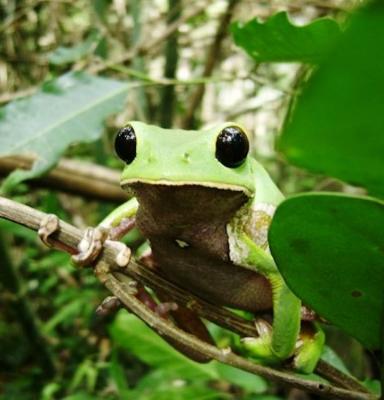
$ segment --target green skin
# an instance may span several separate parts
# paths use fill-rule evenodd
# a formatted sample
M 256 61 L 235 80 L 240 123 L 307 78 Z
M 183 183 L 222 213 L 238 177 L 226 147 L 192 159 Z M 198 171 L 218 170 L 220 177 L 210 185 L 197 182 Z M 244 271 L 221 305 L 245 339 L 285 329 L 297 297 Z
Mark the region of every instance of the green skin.
M 121 179 L 122 187 L 133 192 L 135 197 L 111 213 L 101 224 L 108 228 L 116 226 L 125 218 L 136 216 L 137 226 L 149 241 L 155 262 L 161 273 L 177 284 L 215 304 L 257 312 L 273 311 L 273 321 L 272 326 L 264 322 L 257 323 L 260 337 L 243 339 L 243 345 L 253 357 L 263 363 L 276 364 L 293 357 L 295 368 L 303 372 L 312 372 L 320 356 L 324 342 L 324 335 L 316 325 L 310 334 L 300 334 L 301 316 L 301 302 L 287 287 L 280 274 L 269 251 L 267 239 L 268 229 L 274 210 L 284 198 L 263 167 L 249 155 L 241 165 L 235 168 L 229 168 L 221 164 L 215 156 L 216 138 L 225 126 L 240 126 L 234 123 L 225 123 L 208 130 L 194 131 L 161 128 L 134 121 L 129 123 L 134 129 L 137 141 L 136 156 L 133 162 L 125 167 Z M 300 336 L 301 346 L 295 346 Z

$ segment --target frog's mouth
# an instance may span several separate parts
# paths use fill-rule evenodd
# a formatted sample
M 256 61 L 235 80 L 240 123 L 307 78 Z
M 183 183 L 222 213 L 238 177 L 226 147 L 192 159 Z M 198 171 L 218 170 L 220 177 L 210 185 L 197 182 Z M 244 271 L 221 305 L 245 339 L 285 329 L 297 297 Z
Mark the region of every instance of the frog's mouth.
M 217 182 L 194 181 L 188 182 L 165 180 L 132 179 L 126 179 L 121 182 L 121 187 L 127 191 L 131 191 L 133 187 L 137 184 L 141 184 L 154 187 L 158 186 L 174 188 L 187 187 L 193 187 L 197 189 L 199 187 L 205 188 L 216 189 L 218 193 L 222 191 L 229 192 L 242 192 L 247 198 L 251 197 L 251 193 L 249 189 L 245 187 L 239 185 L 229 184 Z
M 129 187 L 138 200 L 141 207 L 145 209 L 157 219 L 162 218 L 172 220 L 179 218 L 181 219 L 177 223 L 184 224 L 190 222 L 215 220 L 227 223 L 238 209 L 248 201 L 249 197 L 245 194 L 243 190 L 236 190 L 225 188 L 212 187 L 194 184 L 172 185 L 157 183 L 136 182 L 129 184 Z

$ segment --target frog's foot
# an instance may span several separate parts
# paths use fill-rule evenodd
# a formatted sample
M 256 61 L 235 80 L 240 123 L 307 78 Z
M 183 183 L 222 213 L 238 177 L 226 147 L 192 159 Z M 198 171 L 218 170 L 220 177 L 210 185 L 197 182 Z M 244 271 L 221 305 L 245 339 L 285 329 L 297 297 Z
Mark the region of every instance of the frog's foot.
M 108 273 L 112 270 L 116 270 L 116 266 L 122 273 L 128 265 L 131 257 L 131 251 L 124 243 L 112 240 L 108 240 L 109 247 L 113 247 L 117 250 L 117 254 L 115 258 L 115 265 L 110 265 L 105 262 L 99 262 L 97 260 L 103 248 L 104 243 L 108 238 L 108 229 L 101 227 L 94 228 L 87 228 L 82 239 L 79 244 L 78 247 L 79 252 L 71 257 L 72 261 L 77 265 L 83 266 L 90 265 L 95 268 L 95 273 L 101 282 L 105 282 L 108 278 Z
M 299 338 L 297 342 L 293 362 L 294 369 L 300 372 L 308 374 L 313 372 L 321 356 L 325 340 L 325 335 L 321 328 L 317 324 L 303 323 Z
M 100 227 L 93 228 L 91 227 L 86 229 L 85 233 L 78 246 L 79 253 L 72 256 L 72 261 L 76 264 L 82 266 L 95 263 L 94 262 L 100 254 L 104 243 L 108 236 L 108 230 L 104 228 Z
M 246 337 L 241 339 L 241 343 L 251 357 L 255 359 L 259 362 L 263 364 L 269 365 L 273 365 L 277 364 L 281 362 L 281 358 L 273 351 L 272 346 L 272 327 L 269 323 L 262 319 L 256 319 L 255 324 L 259 337 Z
M 102 317 L 104 317 L 116 312 L 117 311 L 121 308 L 122 308 L 122 304 L 120 300 L 115 296 L 107 296 L 97 308 L 96 310 L 96 314 Z
M 259 319 L 255 322 L 259 336 L 258 338 L 246 337 L 241 340 L 244 347 L 252 358 L 263 364 L 270 365 L 275 365 L 280 364 L 293 356 L 293 368 L 298 372 L 308 374 L 313 372 L 320 358 L 324 346 L 325 336 L 322 330 L 315 324 L 307 322 L 303 322 L 301 331 L 293 354 L 282 357 L 277 354 L 272 345 L 272 326 L 263 320 Z
M 46 214 L 42 220 L 41 219 L 40 225 L 38 231 L 38 235 L 41 240 L 45 245 L 49 247 L 53 247 L 53 243 L 51 242 L 49 237 L 54 233 L 59 230 L 59 219 L 56 215 L 52 214 Z

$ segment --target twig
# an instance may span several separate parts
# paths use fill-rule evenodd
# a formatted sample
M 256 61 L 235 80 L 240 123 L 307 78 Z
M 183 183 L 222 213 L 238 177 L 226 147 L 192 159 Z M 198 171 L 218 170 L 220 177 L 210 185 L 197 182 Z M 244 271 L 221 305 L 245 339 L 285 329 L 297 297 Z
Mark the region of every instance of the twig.
M 191 348 L 219 361 L 278 382 L 289 385 L 330 398 L 350 400 L 377 400 L 376 396 L 366 392 L 365 388 L 359 387 L 360 391 L 347 390 L 327 384 L 307 380 L 290 373 L 259 365 L 254 363 L 235 354 L 229 349 L 220 349 L 206 343 L 174 326 L 170 321 L 161 318 L 133 296 L 127 288 L 125 282 L 118 278 L 121 273 L 111 272 L 106 268 L 106 273 L 101 281 L 111 292 L 119 298 L 126 307 L 134 313 L 159 334 L 183 345 Z M 38 230 L 41 221 L 46 214 L 0 196 L 0 217 L 10 220 L 28 227 L 34 230 Z M 82 236 L 81 232 L 70 224 L 60 221 L 60 230 L 53 235 L 53 240 L 67 248 L 75 249 Z M 115 265 L 115 259 L 119 250 L 107 241 L 104 246 L 104 250 L 100 258 L 99 262 L 106 267 Z M 138 277 L 137 272 L 140 270 L 135 262 L 131 262 L 126 272 L 134 279 Z M 168 293 L 172 293 L 173 285 L 168 284 Z M 145 283 L 145 279 L 141 279 L 141 283 Z
M 227 0 L 228 4 L 226 10 L 218 23 L 218 28 L 215 36 L 207 55 L 202 76 L 204 77 L 208 77 L 212 74 L 215 65 L 218 60 L 221 49 L 221 45 L 226 35 L 228 26 L 231 19 L 233 10 L 239 0 Z M 193 128 L 194 124 L 195 113 L 201 102 L 204 95 L 205 89 L 205 85 L 199 85 L 191 97 L 188 108 L 182 122 L 182 127 L 186 129 Z
M 207 7 L 210 2 L 204 1 L 197 6 L 191 10 L 186 11 L 180 18 L 173 23 L 167 26 L 163 33 L 159 35 L 154 39 L 150 41 L 146 38 L 134 48 L 129 51 L 120 57 L 103 64 L 90 66 L 87 71 L 93 73 L 98 73 L 112 66 L 117 64 L 121 64 L 132 61 L 136 56 L 141 55 L 148 54 L 152 50 L 157 47 L 176 31 L 178 30 L 181 25 L 182 25 L 190 19 L 202 13 Z
M 175 87 L 172 85 L 167 85 L 162 88 L 161 92 L 160 111 L 160 115 L 159 117 L 160 123 L 163 128 L 167 128 L 171 127 L 173 119 L 175 99 Z M 165 45 L 165 59 L 164 76 L 168 79 L 175 79 L 179 57 L 178 42 L 178 31 L 175 31 L 168 39 Z M 180 18 L 182 4 L 180 0 L 168 0 L 167 24 L 170 25 L 176 20 Z
M 30 181 L 30 183 L 57 189 L 98 199 L 120 202 L 127 200 L 128 196 L 120 187 L 119 183 L 120 177 L 120 173 L 115 170 L 90 163 L 66 159 L 62 159 L 46 176 Z M 21 155 L 0 158 L 0 175 L 6 175 L 16 169 L 30 169 L 33 163 L 37 159 L 33 156 Z

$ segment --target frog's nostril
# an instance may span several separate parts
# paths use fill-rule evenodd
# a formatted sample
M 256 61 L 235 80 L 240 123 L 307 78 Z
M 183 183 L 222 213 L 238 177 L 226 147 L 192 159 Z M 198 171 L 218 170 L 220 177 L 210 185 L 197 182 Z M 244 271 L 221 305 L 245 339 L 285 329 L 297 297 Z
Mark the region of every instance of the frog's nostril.
M 183 161 L 188 162 L 190 161 L 190 154 L 187 152 L 186 151 L 183 155 Z

